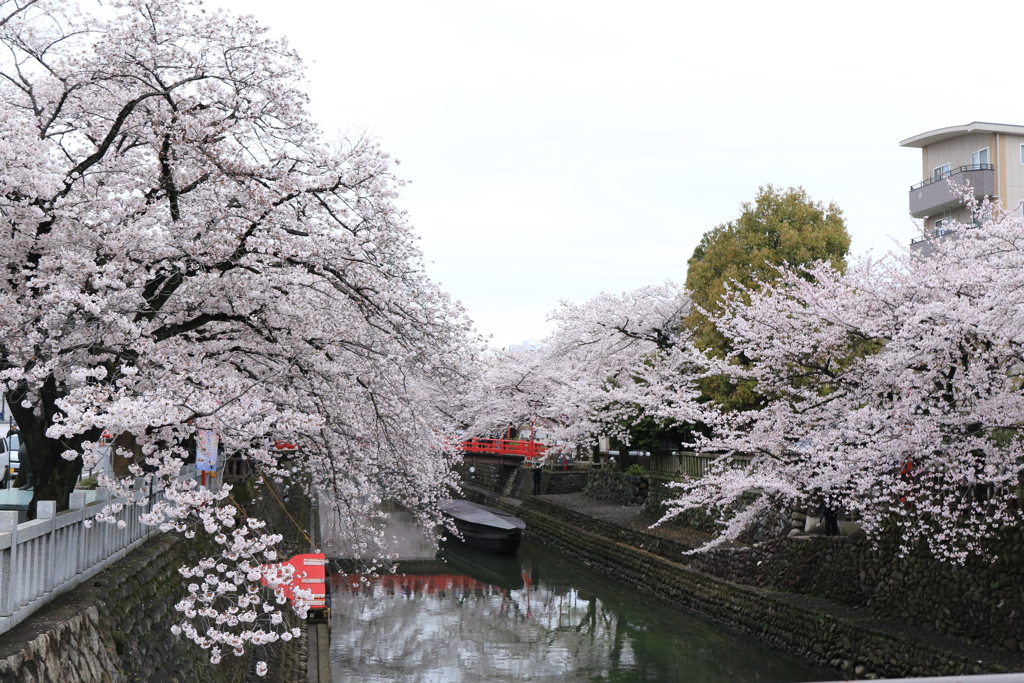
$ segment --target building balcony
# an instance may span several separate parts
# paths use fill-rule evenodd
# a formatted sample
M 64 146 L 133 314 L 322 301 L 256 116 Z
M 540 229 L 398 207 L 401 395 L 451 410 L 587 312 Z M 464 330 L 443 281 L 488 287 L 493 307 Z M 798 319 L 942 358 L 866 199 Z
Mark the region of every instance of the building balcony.
M 980 198 L 987 196 L 992 197 L 996 195 L 994 166 L 990 164 L 975 164 L 952 169 L 950 173 L 931 177 L 911 187 L 909 195 L 910 212 L 913 217 L 918 218 L 937 215 L 945 211 L 959 207 L 962 202 L 951 190 L 949 181 L 961 185 L 967 182 L 972 187 L 975 197 Z

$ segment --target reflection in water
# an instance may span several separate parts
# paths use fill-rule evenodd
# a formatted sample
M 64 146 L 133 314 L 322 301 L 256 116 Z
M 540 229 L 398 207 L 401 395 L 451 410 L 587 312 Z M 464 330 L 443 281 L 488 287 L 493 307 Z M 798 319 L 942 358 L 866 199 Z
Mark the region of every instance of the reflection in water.
M 374 523 L 378 533 L 370 542 L 366 542 L 367 534 L 362 530 L 353 530 L 349 519 L 332 508 L 330 500 L 325 494 L 321 493 L 320 521 L 323 550 L 327 557 L 368 560 L 387 558 L 402 560 L 418 560 L 434 558 L 436 551 L 434 544 L 424 533 L 421 527 L 415 523 L 411 512 L 390 501 L 381 504 L 378 509 L 386 515 Z
M 815 667 L 683 611 L 662 604 L 647 596 L 543 549 L 524 543 L 516 557 L 486 555 L 461 547 L 446 547 L 442 553 L 447 562 L 402 563 L 394 575 L 373 578 L 353 575 L 332 577 L 333 613 L 331 628 L 333 683 L 391 682 L 432 683 L 498 681 L 654 681 L 698 683 L 759 681 L 781 683 L 835 679 L 834 672 Z

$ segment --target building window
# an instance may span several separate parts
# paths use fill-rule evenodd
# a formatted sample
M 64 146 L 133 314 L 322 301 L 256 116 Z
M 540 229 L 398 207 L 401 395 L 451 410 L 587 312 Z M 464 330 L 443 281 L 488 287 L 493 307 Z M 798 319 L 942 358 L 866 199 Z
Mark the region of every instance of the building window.
M 1023 166 L 1024 164 L 1024 144 L 1021 144 L 1021 162 Z
M 989 164 L 989 148 L 986 147 L 971 154 L 971 163 L 973 167 L 977 168 L 980 166 Z
M 950 175 L 950 164 L 946 163 L 933 169 L 933 177 L 937 178 L 946 176 Z
M 945 235 L 952 231 L 952 226 L 953 222 L 952 218 L 944 218 L 940 219 L 935 219 L 933 226 L 933 236 L 937 237 Z

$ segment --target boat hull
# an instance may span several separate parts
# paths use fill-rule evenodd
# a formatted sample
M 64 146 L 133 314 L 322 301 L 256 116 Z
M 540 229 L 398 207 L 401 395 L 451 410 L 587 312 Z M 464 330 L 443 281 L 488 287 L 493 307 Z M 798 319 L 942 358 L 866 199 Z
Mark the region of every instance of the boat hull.
M 517 551 L 521 540 L 522 530 L 518 529 L 505 530 L 462 521 L 455 519 L 454 524 L 461 534 L 465 545 L 480 550 L 497 553 L 513 553 Z
M 438 504 L 439 509 L 452 520 L 467 546 L 488 552 L 501 553 L 514 553 L 518 549 L 526 524 L 522 520 L 498 510 L 464 500 L 455 500 Z

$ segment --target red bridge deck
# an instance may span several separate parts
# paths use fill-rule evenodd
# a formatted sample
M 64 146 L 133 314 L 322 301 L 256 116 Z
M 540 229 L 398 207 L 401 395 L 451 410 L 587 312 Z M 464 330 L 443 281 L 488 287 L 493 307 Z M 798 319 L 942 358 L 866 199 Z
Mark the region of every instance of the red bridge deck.
M 459 443 L 458 449 L 463 452 L 465 461 L 470 462 L 501 464 L 518 464 L 525 460 L 531 463 L 535 460 L 542 457 L 550 447 L 545 444 L 529 441 L 502 439 L 491 439 L 471 438 Z

